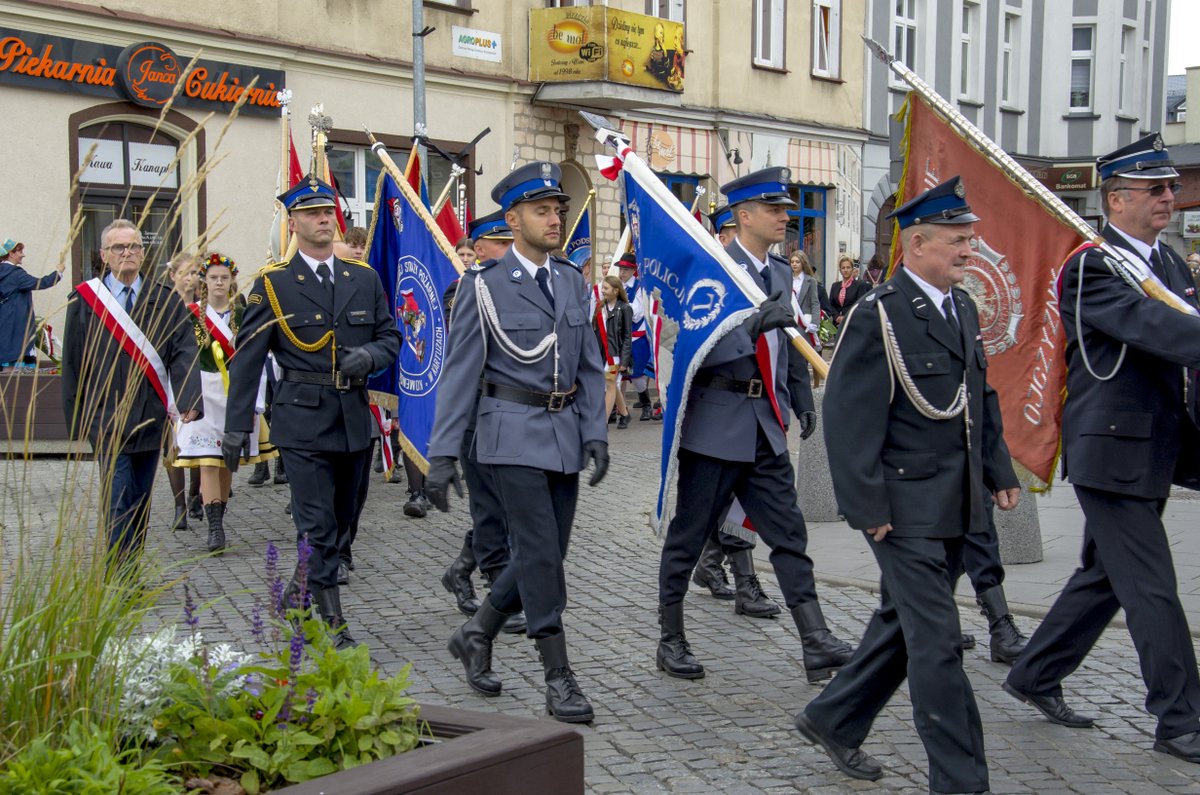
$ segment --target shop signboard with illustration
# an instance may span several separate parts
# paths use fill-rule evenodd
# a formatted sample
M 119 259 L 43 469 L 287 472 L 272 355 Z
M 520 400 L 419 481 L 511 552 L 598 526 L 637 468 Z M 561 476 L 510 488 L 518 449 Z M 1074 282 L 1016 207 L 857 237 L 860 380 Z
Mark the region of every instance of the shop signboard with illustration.
M 604 6 L 535 9 L 530 11 L 530 80 L 536 82 L 604 81 L 681 93 L 684 88 L 684 27 L 682 23 Z
M 1180 213 L 1180 225 L 1182 237 L 1186 239 L 1200 239 L 1200 211 L 1193 211 L 1185 211 Z

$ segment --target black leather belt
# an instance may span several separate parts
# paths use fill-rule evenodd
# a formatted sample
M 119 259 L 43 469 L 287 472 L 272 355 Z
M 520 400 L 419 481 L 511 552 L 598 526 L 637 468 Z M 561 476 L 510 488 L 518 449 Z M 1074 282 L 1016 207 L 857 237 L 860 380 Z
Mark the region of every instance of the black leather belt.
M 492 382 L 482 381 L 482 395 L 534 407 L 545 408 L 551 412 L 557 412 L 572 404 L 576 400 L 577 390 L 576 384 L 567 392 L 541 392 L 531 391 Z
M 734 392 L 752 398 L 758 398 L 763 397 L 763 383 L 762 379 L 739 380 L 713 375 L 699 375 L 693 379 L 692 388 L 704 387 Z
M 333 387 L 340 391 L 347 391 L 353 388 L 365 387 L 367 381 L 366 377 L 346 377 L 339 370 L 334 373 L 290 370 L 284 369 L 282 380 L 290 382 Z

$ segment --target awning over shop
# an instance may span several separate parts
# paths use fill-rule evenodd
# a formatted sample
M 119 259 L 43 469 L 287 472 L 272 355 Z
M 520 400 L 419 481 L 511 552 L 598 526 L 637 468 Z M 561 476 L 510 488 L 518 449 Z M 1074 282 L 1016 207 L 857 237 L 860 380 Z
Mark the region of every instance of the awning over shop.
M 712 156 L 714 151 L 719 149 L 720 143 L 714 140 L 714 131 L 653 122 L 621 120 L 620 132 L 628 136 L 636 152 L 643 156 L 655 171 L 663 173 L 678 173 L 704 176 L 712 173 Z
M 803 184 L 832 186 L 836 184 L 837 172 L 837 145 L 832 142 L 791 139 L 788 143 L 788 165 L 792 172 L 792 181 Z

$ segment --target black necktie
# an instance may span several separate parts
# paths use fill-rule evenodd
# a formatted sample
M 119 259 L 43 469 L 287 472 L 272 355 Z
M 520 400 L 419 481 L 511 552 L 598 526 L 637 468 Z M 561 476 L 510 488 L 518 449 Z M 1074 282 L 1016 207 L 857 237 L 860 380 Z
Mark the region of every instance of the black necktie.
M 325 291 L 331 302 L 333 299 L 333 292 L 332 273 L 327 263 L 321 262 L 316 269 L 316 273 L 320 278 Z
M 942 308 L 944 315 L 954 334 L 956 339 L 961 340 L 962 332 L 954 313 L 952 298 L 948 294 L 945 298 L 942 304 Z
M 772 283 L 769 263 L 758 272 L 763 282 L 766 295 L 770 296 L 771 294 Z
M 535 278 L 539 287 L 545 296 L 552 310 L 555 308 L 555 301 L 548 282 L 549 276 L 549 270 L 548 266 L 542 266 L 537 269 Z
M 127 313 L 131 313 L 134 302 L 134 294 L 132 286 L 126 286 L 124 289 L 124 294 L 125 298 L 124 303 L 124 308 Z

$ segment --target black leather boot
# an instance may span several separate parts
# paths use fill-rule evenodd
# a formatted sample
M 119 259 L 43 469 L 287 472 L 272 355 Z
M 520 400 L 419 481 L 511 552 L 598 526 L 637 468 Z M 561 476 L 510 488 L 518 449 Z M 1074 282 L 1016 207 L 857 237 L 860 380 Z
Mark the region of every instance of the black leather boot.
M 283 461 L 282 456 L 278 456 L 274 459 L 275 463 L 275 470 L 273 479 L 273 483 L 277 485 L 287 485 L 289 482 Z
M 174 531 L 184 530 L 188 530 L 188 514 L 186 502 L 181 499 L 175 502 L 174 519 L 171 526 Z
M 733 573 L 735 584 L 735 613 L 760 618 L 770 618 L 782 612 L 780 606 L 765 595 L 755 572 L 751 550 L 745 548 L 727 556 Z
M 209 552 L 216 552 L 226 549 L 226 541 L 223 522 L 226 504 L 218 501 L 214 501 L 204 506 L 204 510 L 208 525 L 207 548 Z
M 535 640 L 544 668 L 547 687 L 546 700 L 548 713 L 557 720 L 568 723 L 590 723 L 594 718 L 594 713 L 591 705 L 583 694 L 570 667 L 566 648 L 565 635 L 560 632 L 547 638 L 540 638 Z
M 463 664 L 468 685 L 477 692 L 486 696 L 496 696 L 501 692 L 502 684 L 497 675 L 491 670 L 493 641 L 507 617 L 494 608 L 485 597 L 474 615 L 453 634 L 448 644 L 449 652 Z
M 527 621 L 523 609 L 507 616 L 501 631 L 507 634 L 522 634 L 526 633 L 527 627 Z M 498 569 L 488 572 L 484 572 L 484 578 L 490 594 L 494 581 L 502 569 Z
M 854 649 L 829 632 L 818 601 L 798 604 L 790 610 L 801 637 L 803 652 L 803 661 L 808 682 L 814 684 L 828 678 L 851 658 Z
M 331 588 L 314 589 L 313 597 L 322 618 L 334 633 L 333 640 L 334 647 L 338 650 L 356 647 L 358 644 L 350 634 L 344 618 L 340 602 L 339 588 L 335 586 Z
M 480 602 L 475 593 L 471 579 L 471 574 L 475 568 L 476 562 L 470 544 L 464 543 L 460 553 L 448 568 L 441 578 L 441 583 L 446 590 L 455 597 L 457 609 L 465 615 L 472 616 L 479 608 Z
M 639 421 L 650 421 L 652 418 L 652 405 L 648 402 L 642 405 Z
M 1014 664 L 1017 659 L 1026 646 L 1028 639 L 1016 626 L 1009 611 L 1002 586 L 997 585 L 977 595 L 977 599 L 982 615 L 988 620 L 990 637 L 990 656 L 992 661 L 1010 665 Z
M 724 555 L 719 543 L 710 538 L 705 545 L 700 558 L 693 572 L 692 581 L 697 585 L 708 588 L 713 598 L 720 600 L 733 600 L 735 596 L 735 591 L 730 585 L 722 563 Z
M 698 662 L 692 653 L 684 632 L 683 601 L 668 605 L 659 605 L 660 639 L 656 654 L 656 662 L 657 668 L 672 677 L 683 679 L 702 679 L 705 674 L 703 666 Z
M 252 473 L 247 482 L 250 486 L 260 486 L 265 484 L 270 475 L 268 463 L 264 460 L 256 463 Z
M 205 518 L 204 506 L 201 498 L 199 494 L 194 494 L 189 499 L 189 509 L 188 511 L 189 517 L 199 520 Z

